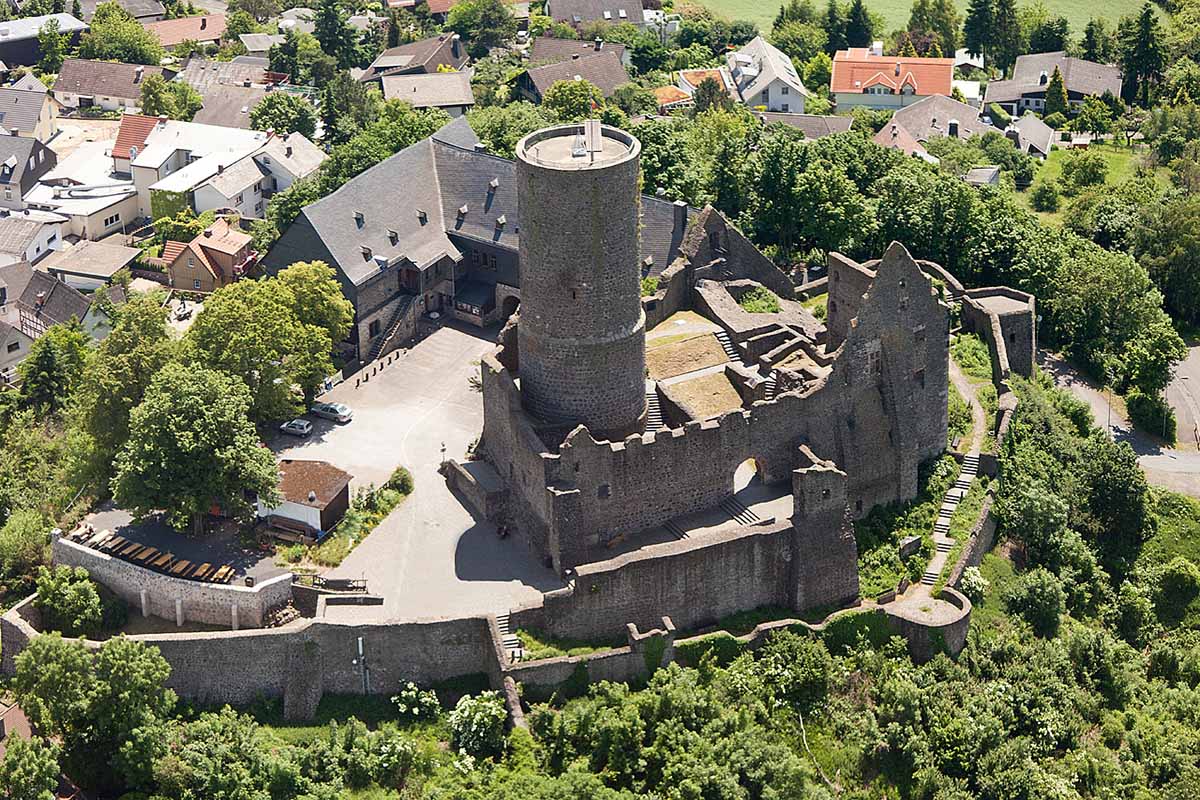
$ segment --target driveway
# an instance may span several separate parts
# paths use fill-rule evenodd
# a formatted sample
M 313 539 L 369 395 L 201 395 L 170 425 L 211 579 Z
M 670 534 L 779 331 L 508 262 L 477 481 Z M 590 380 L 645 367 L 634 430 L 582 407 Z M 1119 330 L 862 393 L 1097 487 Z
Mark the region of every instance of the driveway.
M 476 520 L 447 487 L 437 469 L 443 458 L 461 459 L 482 430 L 482 397 L 469 383 L 483 354 L 494 346 L 496 330 L 447 325 L 389 363 L 385 357 L 372 376 L 370 368 L 324 395 L 323 400 L 346 403 L 354 409 L 354 420 L 345 426 L 317 420 L 314 435 L 302 442 L 277 435 L 270 444 L 283 457 L 323 459 L 353 474 L 355 487 L 383 483 L 398 464 L 406 466 L 414 476 L 415 491 L 360 544 L 330 576 L 367 579 L 369 592 L 385 597 L 384 615 L 390 618 L 428 618 L 471 613 L 503 613 L 564 584 L 529 551 L 514 539 L 500 540 L 491 524 Z M 378 607 L 338 607 L 337 614 L 351 617 L 380 616 Z
M 1177 421 L 1178 441 L 1177 448 L 1184 450 L 1196 450 L 1200 443 L 1200 346 L 1189 346 L 1187 357 L 1176 367 L 1174 379 L 1167 389 L 1167 399 L 1175 412 Z

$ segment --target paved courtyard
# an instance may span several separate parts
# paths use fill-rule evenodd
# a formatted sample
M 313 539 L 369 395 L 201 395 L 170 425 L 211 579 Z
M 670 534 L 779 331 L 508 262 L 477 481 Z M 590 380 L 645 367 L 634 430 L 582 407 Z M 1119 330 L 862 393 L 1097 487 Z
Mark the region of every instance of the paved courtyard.
M 443 457 L 461 459 L 482 429 L 482 397 L 468 379 L 478 373 L 480 357 L 494 346 L 496 330 L 447 325 L 389 363 L 386 356 L 365 383 L 352 378 L 321 397 L 326 401 L 348 403 L 354 410 L 354 420 L 343 426 L 317 419 L 313 435 L 304 441 L 276 435 L 269 443 L 281 457 L 323 459 L 353 474 L 352 487 L 383 483 L 398 464 L 406 466 L 413 474 L 416 491 L 337 567 L 328 573 L 329 577 L 366 578 L 369 592 L 384 596 L 383 616 L 413 619 L 488 612 L 503 613 L 564 584 L 515 539 L 500 540 L 491 524 L 476 520 L 450 491 L 437 469 Z M 337 614 L 350 617 L 380 616 L 380 607 L 339 607 Z

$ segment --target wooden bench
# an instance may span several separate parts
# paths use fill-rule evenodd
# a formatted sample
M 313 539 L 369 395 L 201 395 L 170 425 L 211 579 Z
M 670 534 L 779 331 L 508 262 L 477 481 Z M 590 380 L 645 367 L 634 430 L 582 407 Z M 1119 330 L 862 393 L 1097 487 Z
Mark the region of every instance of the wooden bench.
M 187 577 L 193 564 L 188 560 L 181 560 L 172 565 L 169 571 L 169 575 L 176 577 Z
M 127 560 L 131 559 L 134 555 L 142 550 L 144 546 L 142 544 L 134 542 L 136 543 L 130 543 L 120 549 L 118 556 Z
M 150 566 L 155 569 L 165 571 L 170 565 L 174 561 L 174 557 L 173 553 L 162 553 L 151 561 L 149 565 Z
M 234 574 L 234 568 L 230 565 L 226 564 L 217 569 L 210 578 L 210 581 L 214 583 L 228 583 Z
M 148 565 L 160 552 L 157 548 L 151 547 L 147 547 L 147 548 L 139 552 L 134 559 L 137 563 Z
M 113 533 L 108 530 L 102 530 L 84 542 L 84 545 L 90 548 L 98 550 L 108 541 L 114 537 Z
M 283 517 L 273 515 L 268 518 L 268 532 L 272 537 L 283 541 L 307 544 L 312 544 L 316 542 L 316 536 L 311 527 L 303 523 Z
M 123 546 L 127 541 L 123 536 L 116 536 L 115 537 L 106 541 L 100 549 L 104 552 L 110 553 L 114 552 Z
M 197 567 L 191 576 L 192 579 L 200 581 L 206 581 L 214 569 L 211 563 L 206 562 Z

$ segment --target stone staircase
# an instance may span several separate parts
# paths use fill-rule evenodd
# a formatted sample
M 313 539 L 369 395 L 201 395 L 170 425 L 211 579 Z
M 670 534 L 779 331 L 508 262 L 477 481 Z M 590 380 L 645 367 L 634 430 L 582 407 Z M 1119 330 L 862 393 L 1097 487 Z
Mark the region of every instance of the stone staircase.
M 727 331 L 721 330 L 714 334 L 730 361 L 742 362 L 742 356 L 731 339 Z
M 689 534 L 677 523 L 673 520 L 664 523 L 663 527 L 677 539 L 684 539 L 689 538 Z
M 770 400 L 774 399 L 777 393 L 778 385 L 776 372 L 773 369 L 765 380 L 764 385 L 764 400 Z
M 511 663 L 519 662 L 523 656 L 523 644 L 511 629 L 510 614 L 497 615 L 497 623 L 501 638 L 503 648 Z
M 950 526 L 951 518 L 966 495 L 978 474 L 979 464 L 979 454 L 972 452 L 965 456 L 958 478 L 946 492 L 933 527 L 933 538 L 935 546 L 935 553 L 921 579 L 921 583 L 930 587 L 936 583 L 943 570 L 946 561 L 955 543 L 950 534 Z
M 395 335 L 413 304 L 415 297 L 402 296 L 398 302 L 396 308 L 388 319 L 387 325 L 383 328 L 382 335 L 378 337 L 372 346 L 365 361 L 369 363 L 377 359 Z
M 721 501 L 719 507 L 737 522 L 743 525 L 750 525 L 755 523 L 761 521 L 760 517 L 743 504 L 735 497 L 731 496 Z
M 649 432 L 665 429 L 666 427 L 662 414 L 660 403 L 657 391 L 648 391 L 646 394 L 647 412 L 646 417 L 646 431 Z

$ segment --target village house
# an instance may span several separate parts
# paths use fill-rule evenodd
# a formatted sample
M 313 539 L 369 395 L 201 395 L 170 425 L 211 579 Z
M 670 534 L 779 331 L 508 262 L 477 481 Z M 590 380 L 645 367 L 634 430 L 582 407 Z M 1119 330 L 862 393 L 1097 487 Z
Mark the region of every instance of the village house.
M 58 104 L 41 81 L 31 75 L 26 75 L 10 86 L 0 87 L 0 131 L 14 135 L 31 137 L 45 144 L 58 133 Z
M 314 460 L 282 459 L 278 466 L 280 477 L 278 489 L 281 499 L 278 505 L 269 507 L 260 501 L 256 501 L 257 515 L 273 525 L 311 539 L 318 538 L 337 524 L 349 508 L 351 475 L 327 462 Z
M 383 95 L 386 100 L 403 100 L 418 109 L 435 108 L 443 110 L 452 118 L 466 114 L 475 104 L 469 72 L 421 73 L 402 75 L 386 75 L 381 78 Z
M 838 133 L 842 133 L 850 130 L 855 118 L 848 116 L 819 115 L 791 113 L 759 112 L 754 115 L 763 125 L 784 124 L 801 131 L 806 139 L 817 139 Z
M 896 111 L 889 122 L 906 129 L 916 140 L 923 143 L 939 136 L 945 136 L 965 140 L 975 135 L 981 135 L 997 129 L 981 118 L 979 109 L 942 95 L 933 95 Z
M 547 36 L 538 36 L 531 42 L 528 53 L 528 60 L 531 65 L 542 65 L 562 62 L 578 56 L 584 56 L 609 50 L 616 52 L 624 66 L 629 67 L 631 63 L 628 49 L 624 44 L 606 41 L 600 38 L 590 41 L 575 39 L 564 39 Z
M 555 21 L 568 24 L 578 29 L 586 23 L 599 22 L 612 25 L 633 24 L 641 30 L 653 32 L 660 35 L 670 35 L 678 29 L 679 17 L 675 15 L 668 17 L 659 7 L 659 3 L 640 0 L 547 0 L 544 13 Z
M 5 263 L 24 262 L 35 264 L 62 246 L 62 224 L 65 218 L 51 212 L 26 209 L 21 211 L 0 213 L 0 261 Z
M 163 19 L 166 13 L 163 4 L 157 0 L 116 0 L 117 4 L 131 15 L 140 23 L 155 22 Z M 90 22 L 95 15 L 96 7 L 106 0 L 82 0 L 81 5 L 83 20 Z
M 1073 107 L 1080 106 L 1088 96 L 1101 96 L 1107 92 L 1119 97 L 1121 86 L 1121 75 L 1119 67 L 1067 56 L 1063 51 L 1022 55 L 1017 58 L 1012 79 L 989 82 L 986 89 L 984 105 L 996 104 L 1013 116 L 1019 116 L 1029 109 L 1040 113 L 1044 109 L 1046 90 L 1053 71 L 1057 68 L 1062 76 L 1068 99 Z
M 53 212 L 64 217 L 63 236 L 82 240 L 99 239 L 122 230 L 137 218 L 137 192 L 128 174 L 116 174 L 113 169 L 112 152 L 116 145 L 115 140 L 83 142 L 52 169 L 44 173 L 37 184 L 25 196 L 25 203 L 30 208 Z
M 757 36 L 740 49 L 727 55 L 727 65 L 742 103 L 752 109 L 765 111 L 803 114 L 809 92 L 804 86 L 790 57 L 768 42 L 761 36 Z
M 155 262 L 167 273 L 172 288 L 187 291 L 209 293 L 229 284 L 243 276 L 257 256 L 251 248 L 252 237 L 229 224 L 224 218 L 219 218 L 189 243 L 170 241 L 165 242 L 162 257 Z
M 855 107 L 878 109 L 900 109 L 933 95 L 951 95 L 955 59 L 893 56 L 883 56 L 881 42 L 875 42 L 870 48 L 851 48 L 837 52 L 833 60 L 830 88 L 832 96 L 839 111 L 848 111 Z
M 28 354 L 32 346 L 33 340 L 18 328 L 0 319 L 0 386 L 12 384 L 17 380 L 17 366 Z
M 114 243 L 83 240 L 71 246 L 55 251 L 42 262 L 40 268 L 64 283 L 83 292 L 90 292 L 112 283 L 114 275 L 119 271 L 133 266 L 142 255 L 142 250 Z
M 186 41 L 194 41 L 204 45 L 219 46 L 226 29 L 226 16 L 222 14 L 209 14 L 198 16 L 188 16 L 144 24 L 143 27 L 155 36 L 163 47 L 169 50 Z
M 45 272 L 34 270 L 16 303 L 18 326 L 22 332 L 31 339 L 37 339 L 52 325 L 67 323 L 73 319 L 79 321 L 85 333 L 95 340 L 101 340 L 111 332 L 112 322 L 105 311 L 91 299 L 75 289 Z M 115 292 L 109 296 L 115 301 L 124 298 L 120 293 Z
M 368 66 L 359 80 L 366 82 L 376 80 L 386 75 L 442 72 L 448 70 L 461 70 L 466 64 L 468 56 L 458 34 L 442 34 L 438 36 L 386 49 Z
M 246 49 L 248 56 L 255 57 L 267 58 L 272 47 L 285 41 L 285 35 L 281 34 L 247 33 L 239 35 L 239 40 Z
M 54 97 L 63 107 L 74 109 L 97 107 L 106 110 L 135 110 L 140 108 L 142 86 L 147 76 L 158 75 L 169 81 L 175 73 L 162 67 L 70 58 L 65 60 L 51 91 Z
M 551 86 L 561 81 L 585 80 L 598 87 L 604 97 L 610 97 L 616 88 L 629 81 L 630 77 L 616 51 L 606 50 L 586 55 L 574 56 L 568 60 L 529 68 L 517 78 L 517 90 L 525 98 L 534 103 L 540 103 Z
M 24 195 L 36 186 L 40 178 L 56 166 L 57 160 L 55 153 L 38 140 L 32 137 L 0 135 L 0 208 L 21 209 L 25 207 Z

